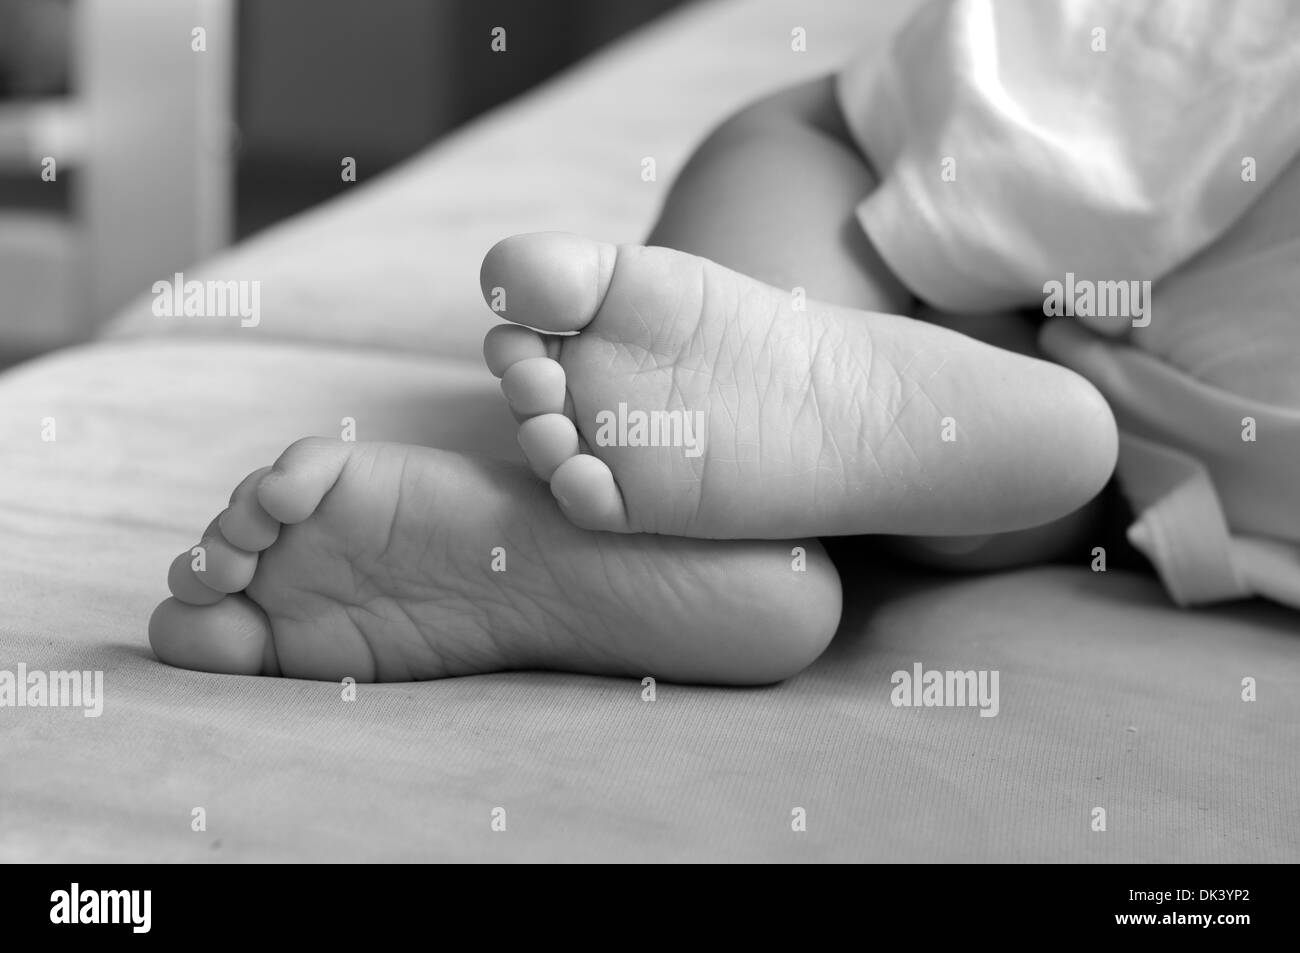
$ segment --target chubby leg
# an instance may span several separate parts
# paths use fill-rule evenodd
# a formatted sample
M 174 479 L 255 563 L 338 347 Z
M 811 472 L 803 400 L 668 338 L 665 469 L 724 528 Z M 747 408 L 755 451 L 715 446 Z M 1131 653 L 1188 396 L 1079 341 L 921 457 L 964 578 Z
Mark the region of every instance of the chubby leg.
M 874 312 L 909 314 L 914 304 L 912 296 L 893 276 L 855 220 L 855 206 L 877 186 L 878 178 L 851 141 L 834 97 L 832 79 L 826 77 L 769 96 L 728 119 L 705 140 L 676 180 L 646 243 L 699 255 L 782 290 L 804 289 L 806 297 Z

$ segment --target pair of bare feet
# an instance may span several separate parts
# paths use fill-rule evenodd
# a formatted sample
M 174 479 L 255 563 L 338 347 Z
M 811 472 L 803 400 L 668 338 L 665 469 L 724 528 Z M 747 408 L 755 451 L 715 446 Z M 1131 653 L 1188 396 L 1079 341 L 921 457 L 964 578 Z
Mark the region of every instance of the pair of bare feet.
M 968 535 L 1018 530 L 1060 517 L 1082 505 L 1106 483 L 1115 460 L 1116 434 L 1110 411 L 1091 385 L 1065 369 L 911 319 L 808 302 L 695 256 L 660 248 L 608 245 L 549 232 L 506 239 L 486 255 L 481 275 L 485 297 L 512 323 L 489 331 L 484 354 L 520 424 L 520 443 L 533 471 L 422 447 L 307 438 L 238 484 L 229 505 L 202 535 L 203 571 L 189 550 L 176 558 L 167 579 L 173 596 L 156 609 L 148 627 L 154 651 L 166 663 L 205 671 L 367 681 L 426 679 L 507 669 L 535 668 L 733 684 L 769 682 L 796 673 L 819 655 L 839 625 L 840 579 L 815 537 L 846 534 Z

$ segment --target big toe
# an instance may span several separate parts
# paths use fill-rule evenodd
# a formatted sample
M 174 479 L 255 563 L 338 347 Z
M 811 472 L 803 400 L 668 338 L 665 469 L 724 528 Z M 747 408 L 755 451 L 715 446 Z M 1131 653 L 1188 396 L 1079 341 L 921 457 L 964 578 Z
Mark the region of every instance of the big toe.
M 260 608 L 244 596 L 232 595 L 211 606 L 194 606 L 171 597 L 158 605 L 150 619 L 148 629 L 151 646 L 159 659 L 170 666 L 212 673 L 246 675 L 276 675 L 278 671 L 269 621 Z
M 497 243 L 485 256 L 480 273 L 480 284 L 485 299 L 496 313 L 509 321 L 548 332 L 570 332 L 582 330 L 595 316 L 609 288 L 617 255 L 615 246 L 567 233 L 545 232 L 513 236 Z

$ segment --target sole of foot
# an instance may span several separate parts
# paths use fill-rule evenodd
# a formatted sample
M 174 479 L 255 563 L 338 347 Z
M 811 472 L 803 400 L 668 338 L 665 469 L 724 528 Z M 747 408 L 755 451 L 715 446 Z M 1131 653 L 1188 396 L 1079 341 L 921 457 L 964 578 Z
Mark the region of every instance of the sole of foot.
M 570 234 L 544 233 L 509 237 L 487 253 L 480 276 L 485 299 L 510 323 L 489 331 L 483 353 L 520 425 L 519 441 L 536 475 L 548 482 L 563 511 L 575 525 L 594 530 L 723 539 L 885 534 L 961 536 L 1005 532 L 1040 525 L 1076 510 L 1103 488 L 1115 464 L 1117 437 L 1113 417 L 1097 389 L 1071 370 L 908 318 L 808 302 L 698 257 L 662 248 L 602 244 Z
M 291 445 L 272 467 L 253 472 L 237 486 L 225 511 L 210 524 L 199 545 L 175 558 L 168 576 L 172 596 L 157 607 L 148 626 L 156 656 L 174 666 L 212 672 L 366 682 L 419 680 L 513 669 L 539 669 L 720 684 L 762 684 L 786 678 L 807 666 L 822 652 L 838 624 L 841 597 L 838 575 L 818 542 L 721 542 L 595 533 L 579 529 L 564 518 L 547 492 L 524 469 L 421 447 L 308 438 Z

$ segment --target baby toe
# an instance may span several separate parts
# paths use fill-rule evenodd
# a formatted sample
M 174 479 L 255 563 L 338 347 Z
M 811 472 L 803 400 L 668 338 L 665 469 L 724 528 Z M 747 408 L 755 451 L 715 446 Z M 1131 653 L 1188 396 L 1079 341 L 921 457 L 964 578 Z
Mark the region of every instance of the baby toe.
M 533 417 L 523 422 L 519 428 L 518 441 L 534 473 L 542 480 L 549 481 L 557 468 L 564 462 L 578 453 L 578 433 L 572 420 L 562 414 L 549 413 Z
M 254 493 L 250 492 L 247 496 L 226 509 L 218 519 L 220 534 L 235 547 L 248 552 L 260 552 L 270 547 L 278 537 L 281 525 L 262 508 Z
M 559 363 L 548 358 L 530 358 L 519 362 L 508 369 L 502 377 L 502 391 L 515 414 L 530 417 L 545 414 L 560 414 L 565 407 L 566 379 L 564 369 Z
M 253 472 L 241 482 L 232 495 L 230 505 L 217 519 L 221 535 L 234 546 L 249 552 L 260 552 L 273 544 L 280 532 L 280 523 L 263 508 L 257 497 L 257 488 L 263 477 L 272 470 L 269 466 Z
M 221 593 L 233 593 L 243 590 L 251 582 L 259 560 L 256 553 L 243 550 L 232 545 L 219 533 L 204 538 L 200 544 L 204 551 L 204 567 L 200 572 L 200 578 L 204 585 Z
M 333 439 L 309 437 L 297 441 L 284 451 L 269 472 L 257 482 L 255 494 L 262 508 L 281 524 L 295 524 L 307 519 L 316 509 L 338 479 L 351 455 L 353 444 Z
M 168 587 L 173 596 L 185 603 L 196 606 L 211 605 L 224 598 L 225 594 L 207 586 L 197 577 L 193 567 L 195 556 L 190 550 L 178 555 L 172 562 L 168 570 L 167 581 Z
M 509 368 L 521 361 L 548 356 L 546 343 L 538 333 L 522 326 L 510 324 L 496 325 L 488 331 L 484 339 L 483 352 L 485 361 L 492 374 L 498 378 L 502 377 Z
M 631 532 L 622 495 L 609 467 L 597 457 L 585 454 L 570 457 L 555 470 L 551 478 L 551 490 L 565 515 L 573 524 L 583 529 L 622 533 Z

